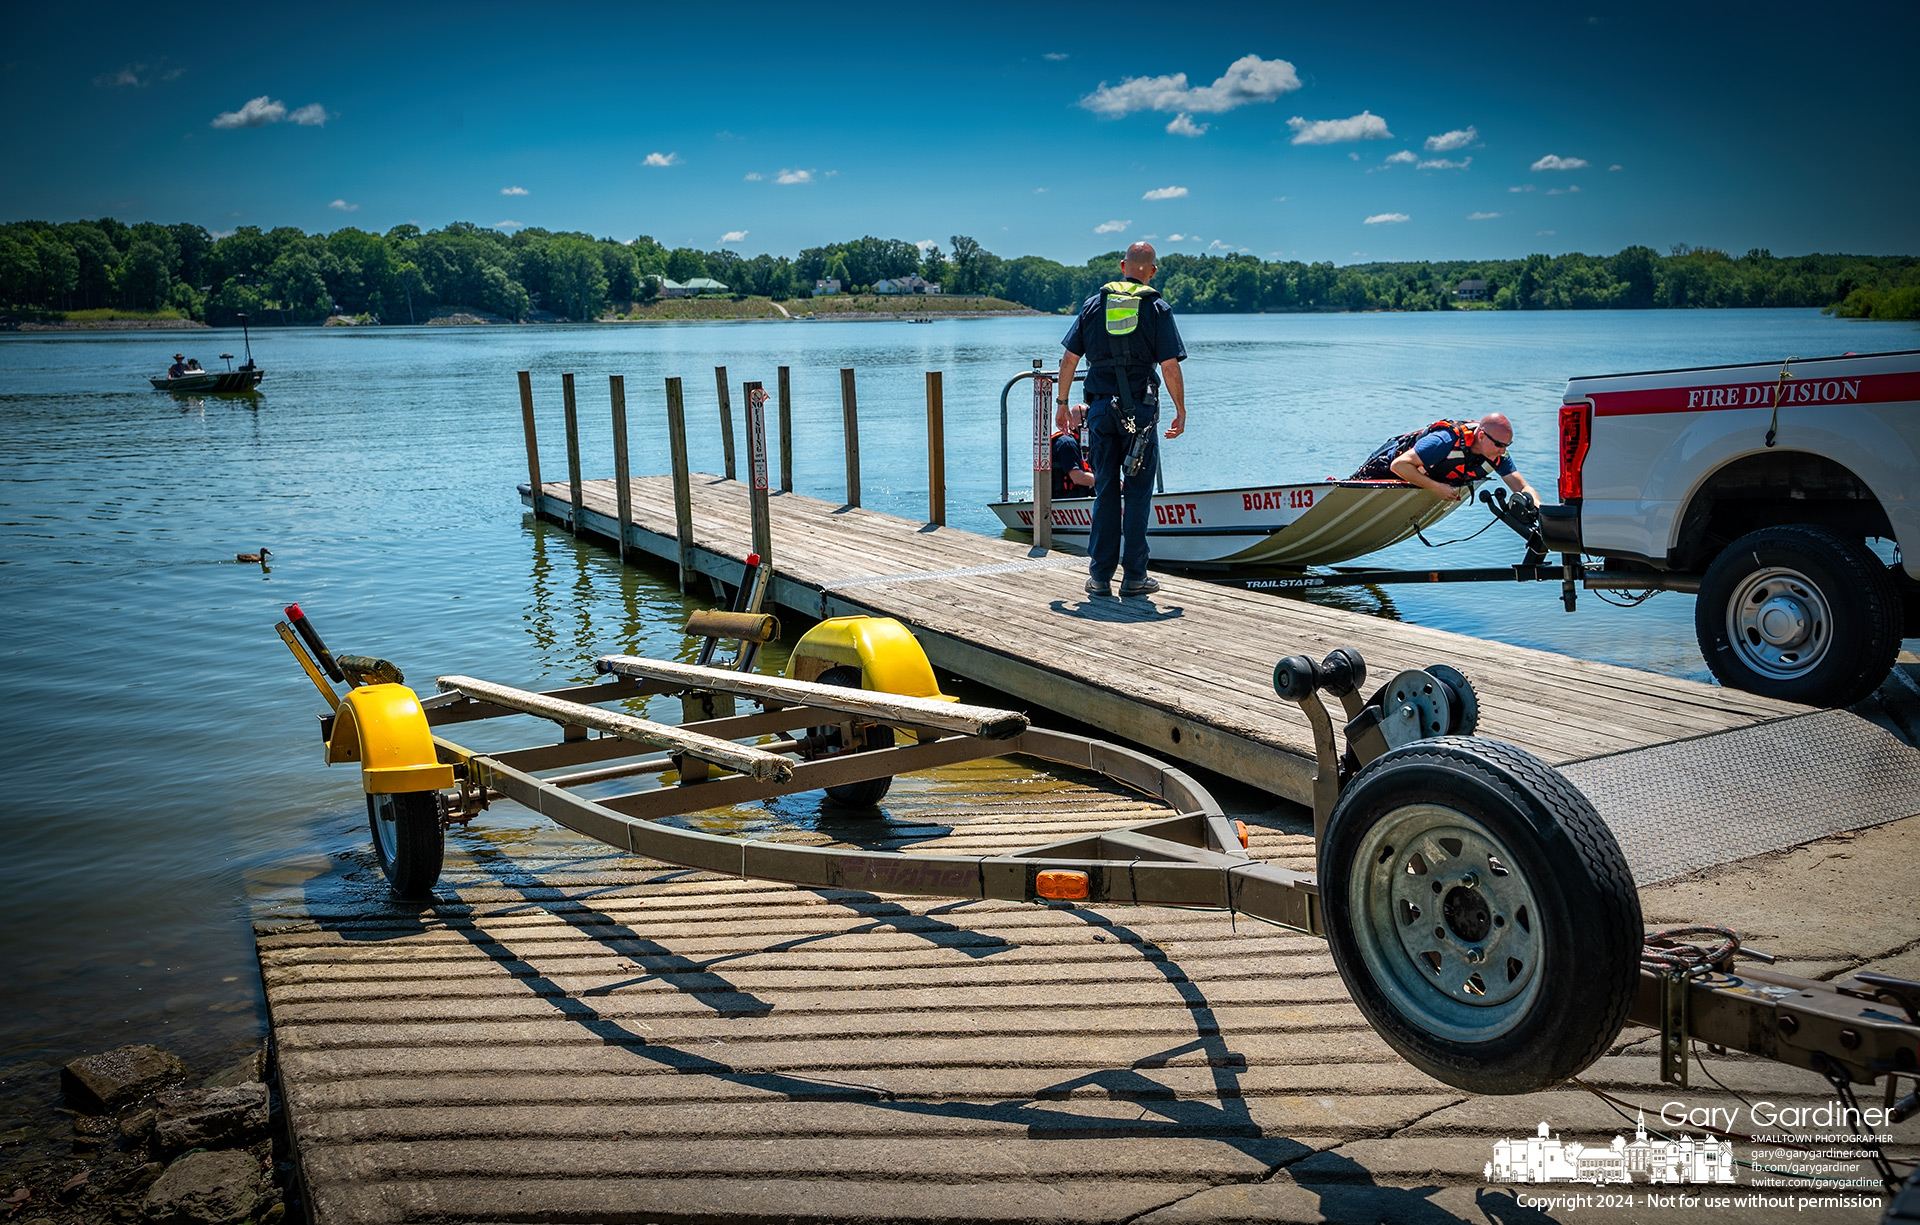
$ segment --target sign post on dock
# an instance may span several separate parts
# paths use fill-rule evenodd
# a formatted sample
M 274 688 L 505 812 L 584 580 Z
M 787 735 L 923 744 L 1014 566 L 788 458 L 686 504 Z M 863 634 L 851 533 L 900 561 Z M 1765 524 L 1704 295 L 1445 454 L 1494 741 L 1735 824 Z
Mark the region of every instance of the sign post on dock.
M 857 408 L 855 389 L 855 371 L 851 368 L 843 368 L 840 373 L 843 408 L 843 424 L 846 460 L 847 492 L 847 506 L 859 507 L 861 502 Z
M 790 367 L 784 365 L 777 368 L 777 387 L 779 422 L 779 439 L 781 451 L 781 465 L 780 488 L 783 493 L 790 493 L 793 489 L 793 472 L 792 449 L 793 437 L 791 407 Z
M 727 480 L 736 479 L 735 444 L 732 411 L 726 366 L 716 366 L 715 375 L 723 444 L 724 474 Z
M 617 511 L 619 537 L 618 552 L 622 563 L 627 562 L 629 536 L 633 521 L 632 508 L 632 494 L 629 482 L 630 471 L 624 387 L 624 376 L 616 374 L 609 377 Z
M 929 523 L 943 526 L 945 522 L 945 484 L 943 397 L 943 374 L 938 371 L 928 371 L 926 375 L 926 400 L 928 443 L 929 498 Z
M 751 518 L 754 551 L 759 554 L 763 568 L 772 566 L 769 496 L 769 469 L 765 423 L 767 395 L 759 382 L 747 382 L 743 388 L 746 404 L 746 422 L 748 451 Z
M 530 371 L 523 370 L 518 372 L 518 378 L 532 507 L 537 520 L 539 513 L 539 501 L 542 490 Z
M 570 497 L 569 530 L 578 534 L 584 518 L 584 498 L 574 373 L 562 374 L 565 432 L 568 462 Z
M 684 592 L 694 575 L 692 546 L 693 533 L 689 465 L 686 435 L 682 381 L 677 376 L 665 379 L 669 443 L 676 518 L 680 590 Z
M 1041 360 L 1034 359 L 1036 373 L 1032 380 L 1034 395 L 1033 475 L 1034 543 L 1036 549 L 1044 551 L 1051 549 L 1051 442 L 1053 407 L 1053 381 L 1039 373 Z

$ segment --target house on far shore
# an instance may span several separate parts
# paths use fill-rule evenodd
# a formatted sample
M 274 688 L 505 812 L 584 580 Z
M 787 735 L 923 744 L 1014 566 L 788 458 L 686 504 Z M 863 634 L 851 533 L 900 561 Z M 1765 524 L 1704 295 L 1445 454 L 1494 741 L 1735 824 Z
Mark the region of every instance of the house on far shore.
M 1483 279 L 1468 279 L 1460 282 L 1455 289 L 1455 295 L 1458 299 L 1468 301 L 1478 301 L 1485 300 L 1487 293 L 1487 282 Z
M 680 298 L 688 296 L 688 291 L 685 285 L 665 277 L 659 277 L 658 282 L 658 295 L 663 298 Z
M 690 278 L 684 285 L 685 296 L 693 296 L 713 293 L 724 294 L 729 292 L 729 287 L 725 284 L 711 278 L 703 277 Z
M 836 278 L 816 279 L 813 289 L 814 296 L 830 296 L 839 294 L 842 288 L 840 280 Z
M 881 294 L 909 293 L 939 295 L 942 287 L 937 283 L 929 283 L 917 274 L 911 274 L 904 277 L 880 280 L 875 283 L 874 292 Z

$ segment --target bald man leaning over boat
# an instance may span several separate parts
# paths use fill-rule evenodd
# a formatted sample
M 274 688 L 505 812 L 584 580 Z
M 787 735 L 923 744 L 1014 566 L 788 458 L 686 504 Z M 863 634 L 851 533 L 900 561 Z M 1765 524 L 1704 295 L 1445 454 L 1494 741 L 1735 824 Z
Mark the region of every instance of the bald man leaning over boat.
M 1498 474 L 1509 488 L 1539 504 L 1539 494 L 1517 470 L 1507 453 L 1515 434 L 1509 418 L 1495 411 L 1474 422 L 1440 422 L 1419 433 L 1409 441 L 1405 436 L 1376 452 L 1355 474 L 1358 479 L 1399 479 L 1427 490 L 1445 501 L 1459 501 L 1464 485 Z
M 1185 432 L 1184 388 L 1179 363 L 1187 356 L 1169 307 L 1149 283 L 1157 270 L 1157 254 L 1150 244 L 1136 241 L 1125 251 L 1120 276 L 1086 300 L 1065 337 L 1056 395 L 1069 396 L 1075 370 L 1084 356 L 1089 367 L 1085 385 L 1095 501 L 1089 533 L 1089 575 L 1085 588 L 1089 595 L 1110 596 L 1114 570 L 1122 570 L 1121 597 L 1151 595 L 1160 585 L 1148 573 L 1147 525 L 1157 464 L 1158 393 L 1163 378 L 1175 412 L 1164 437 L 1171 440 Z

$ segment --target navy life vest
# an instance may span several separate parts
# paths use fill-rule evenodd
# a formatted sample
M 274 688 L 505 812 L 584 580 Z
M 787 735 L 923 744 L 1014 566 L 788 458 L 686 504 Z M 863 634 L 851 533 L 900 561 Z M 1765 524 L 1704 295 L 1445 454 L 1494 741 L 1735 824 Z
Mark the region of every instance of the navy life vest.
M 1393 461 L 1428 434 L 1445 428 L 1453 434 L 1454 444 L 1439 462 L 1423 464 L 1430 479 L 1460 487 L 1490 476 L 1496 462 L 1473 452 L 1472 447 L 1479 430 L 1478 423 L 1443 420 L 1392 438 L 1370 455 L 1349 479 L 1364 480 L 1381 480 L 1398 479 L 1391 467 Z
M 1088 366 L 1097 369 L 1117 369 L 1121 386 L 1128 386 L 1128 376 L 1137 370 L 1150 370 L 1153 364 L 1151 354 L 1143 349 L 1144 334 L 1140 328 L 1140 317 L 1161 295 L 1149 285 L 1125 280 L 1106 283 L 1083 309 L 1082 328 L 1083 336 L 1097 329 L 1107 340 L 1104 353 L 1096 354 L 1090 351 L 1087 355 Z

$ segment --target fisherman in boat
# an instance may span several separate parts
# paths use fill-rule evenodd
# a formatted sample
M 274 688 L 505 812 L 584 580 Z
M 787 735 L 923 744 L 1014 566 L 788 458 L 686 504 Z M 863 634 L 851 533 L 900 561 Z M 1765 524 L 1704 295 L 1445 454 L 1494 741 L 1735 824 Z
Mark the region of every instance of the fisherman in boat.
M 168 369 L 167 378 L 179 378 L 184 376 L 187 371 L 183 354 L 175 353 L 173 363 Z
M 1475 422 L 1440 421 L 1417 431 L 1395 437 L 1374 452 L 1349 479 L 1361 480 L 1401 480 L 1429 491 L 1446 502 L 1459 501 L 1466 486 L 1498 474 L 1510 489 L 1539 505 L 1539 494 L 1517 470 L 1507 453 L 1514 436 L 1513 425 L 1505 415 L 1494 411 Z
M 1056 414 L 1057 429 L 1051 437 L 1052 499 L 1081 498 L 1088 496 L 1095 482 L 1093 471 L 1083 456 L 1080 440 L 1080 432 L 1084 425 L 1088 410 L 1086 403 L 1077 403 L 1066 407 Z
M 1149 574 L 1147 532 L 1157 460 L 1158 395 L 1162 377 L 1174 405 L 1174 417 L 1164 436 L 1170 440 L 1183 434 L 1185 423 L 1184 389 L 1179 363 L 1187 356 L 1169 307 L 1149 283 L 1157 270 L 1157 255 L 1150 243 L 1136 242 L 1126 250 L 1119 280 L 1105 285 L 1084 303 L 1065 337 L 1057 387 L 1070 390 L 1075 369 L 1084 356 L 1089 368 L 1085 383 L 1095 503 L 1090 523 L 1088 595 L 1110 596 L 1113 573 L 1121 569 L 1121 596 L 1150 595 L 1160 586 Z

